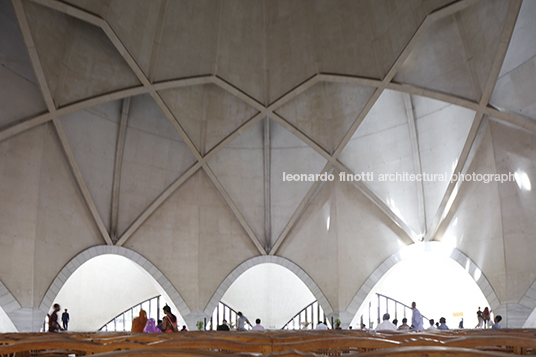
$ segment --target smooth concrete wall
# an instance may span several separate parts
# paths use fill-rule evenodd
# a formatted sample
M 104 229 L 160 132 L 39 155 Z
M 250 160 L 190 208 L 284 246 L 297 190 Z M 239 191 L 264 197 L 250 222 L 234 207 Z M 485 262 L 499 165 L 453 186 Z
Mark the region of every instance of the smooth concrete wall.
M 183 307 L 193 322 L 202 317 L 220 287 L 237 267 L 262 255 L 262 245 L 273 246 L 283 232 L 290 232 L 274 254 L 294 263 L 315 283 L 335 315 L 346 317 L 358 308 L 355 297 L 376 282 L 383 262 L 412 241 L 394 222 L 403 220 L 418 238 L 428 206 L 433 208 L 442 196 L 441 187 L 419 201 L 420 186 L 414 183 L 371 184 L 367 195 L 351 184 L 334 181 L 320 185 L 315 195 L 310 182 L 282 182 L 282 172 L 316 174 L 339 159 L 352 169 L 416 172 L 417 157 L 425 152 L 415 149 L 432 130 L 447 130 L 460 141 L 467 127 L 453 129 L 437 117 L 438 124 L 426 129 L 417 114 L 417 133 L 412 140 L 411 115 L 398 92 L 384 91 L 386 85 L 408 84 L 399 88 L 481 111 L 494 112 L 485 101 L 501 60 L 501 51 L 517 13 L 516 2 L 488 1 L 475 4 L 456 3 L 463 10 L 451 12 L 446 1 L 416 1 L 402 5 L 389 2 L 347 2 L 335 5 L 320 1 L 250 3 L 195 1 L 160 3 L 132 2 L 122 23 L 120 3 L 74 0 L 81 12 L 65 3 L 55 10 L 28 0 L 17 6 L 1 1 L 2 19 L 2 36 L 2 77 L 0 164 L 0 244 L 3 254 L 0 263 L 0 279 L 6 287 L 6 311 L 19 330 L 37 330 L 61 283 L 53 284 L 68 263 L 87 248 L 106 244 L 110 207 L 111 163 L 117 163 L 114 148 L 119 99 L 133 96 L 127 126 L 119 192 L 119 235 L 135 222 L 141 226 L 120 244 L 148 258 L 183 297 Z M 458 250 L 471 259 L 491 283 L 484 293 L 498 296 L 494 304 L 513 316 L 512 325 L 521 324 L 530 307 L 528 290 L 534 281 L 533 266 L 523 247 L 532 243 L 530 212 L 535 203 L 531 191 L 509 184 L 463 182 L 437 236 L 451 232 Z M 472 152 L 466 168 L 469 173 L 493 173 L 523 170 L 533 182 L 534 135 L 489 123 L 486 117 L 474 144 L 469 134 L 463 146 Z M 534 6 L 525 0 L 492 103 L 532 117 L 535 102 L 533 52 L 519 50 L 535 39 L 530 21 Z M 258 112 L 275 117 L 272 109 L 284 117 L 270 118 L 270 131 L 263 139 L 263 185 L 244 183 L 253 195 L 238 194 L 229 172 L 251 169 L 246 177 L 256 181 L 261 176 L 259 162 L 249 165 L 232 160 L 204 162 L 203 156 L 229 135 L 249 143 L 248 132 L 240 127 Z M 369 86 L 363 94 L 346 96 L 349 88 L 337 83 L 313 86 L 326 79 Z M 316 115 L 337 115 L 333 133 L 324 133 Z M 253 145 L 238 150 L 245 160 L 260 160 L 260 142 Z M 502 111 L 502 120 L 519 123 L 534 132 L 532 121 Z M 444 166 L 452 163 L 447 144 L 432 155 Z M 381 93 L 379 107 L 367 102 L 364 107 L 370 116 L 356 114 L 371 93 Z M 245 28 L 261 37 L 249 51 L 250 37 L 231 40 Z M 348 111 L 332 111 L 322 103 L 349 100 Z M 198 159 L 198 165 L 174 192 L 167 191 Z M 264 51 L 233 63 L 235 45 L 244 52 Z M 331 150 L 356 134 L 339 157 L 330 157 Z M 116 109 L 112 118 L 92 105 L 109 103 Z M 262 236 L 261 209 L 270 218 L 270 231 Z M 265 107 L 285 95 L 289 107 Z M 395 83 L 380 82 L 395 64 Z M 147 29 L 146 44 L 133 41 L 142 28 Z M 208 75 L 204 83 L 183 87 L 194 77 Z M 340 128 L 354 128 L 363 120 L 355 132 L 346 132 L 341 140 Z M 298 208 L 296 224 L 285 228 Z M 111 31 L 94 14 L 109 20 Z M 147 12 L 147 23 L 135 15 Z M 440 7 L 430 20 L 423 18 Z M 154 212 L 146 210 L 163 201 Z

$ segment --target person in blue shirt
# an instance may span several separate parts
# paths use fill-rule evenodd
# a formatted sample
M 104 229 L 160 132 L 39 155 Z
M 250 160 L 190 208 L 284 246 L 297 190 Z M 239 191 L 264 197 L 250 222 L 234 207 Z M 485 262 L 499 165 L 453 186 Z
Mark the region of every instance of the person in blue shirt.
M 494 324 L 492 325 L 492 329 L 501 329 L 501 325 L 498 323 L 502 320 L 502 316 L 501 315 L 497 315 L 494 319 Z
M 438 329 L 444 330 L 448 330 L 449 329 L 447 325 L 446 324 L 446 319 L 443 317 L 441 317 L 439 321 L 440 322 L 440 326 L 439 324 Z

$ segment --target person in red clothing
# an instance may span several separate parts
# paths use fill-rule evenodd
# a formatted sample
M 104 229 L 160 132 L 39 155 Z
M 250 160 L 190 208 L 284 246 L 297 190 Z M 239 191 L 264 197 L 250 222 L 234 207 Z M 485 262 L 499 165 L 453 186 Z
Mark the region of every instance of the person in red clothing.
M 162 328 L 161 328 L 163 332 L 178 332 L 177 323 L 177 319 L 175 315 L 171 313 L 171 308 L 167 305 L 165 306 L 164 306 L 163 310 L 166 316 L 162 319 Z
M 141 309 L 139 313 L 139 316 L 133 319 L 132 323 L 131 332 L 143 332 L 144 329 L 148 320 L 146 311 L 142 309 Z

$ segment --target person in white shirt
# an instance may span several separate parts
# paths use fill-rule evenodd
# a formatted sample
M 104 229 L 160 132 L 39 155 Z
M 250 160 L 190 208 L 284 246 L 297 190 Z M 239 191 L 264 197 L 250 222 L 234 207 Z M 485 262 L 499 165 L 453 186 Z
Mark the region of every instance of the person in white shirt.
M 437 330 L 437 326 L 436 328 L 434 319 L 430 319 L 429 321 L 430 325 L 427 329 L 428 330 Z
M 256 325 L 252 327 L 252 330 L 255 331 L 265 331 L 265 328 L 260 324 L 262 319 L 258 318 L 256 320 Z
M 320 322 L 318 323 L 315 329 L 318 330 L 328 330 L 328 328 L 326 324 L 325 325 L 322 321 L 318 321 Z
M 240 331 L 244 331 L 246 330 L 245 325 L 246 323 L 251 326 L 252 326 L 248 319 L 241 313 L 243 312 L 238 312 L 237 315 L 238 316 L 237 321 L 237 330 Z
M 495 316 L 494 320 L 494 324 L 492 325 L 492 329 L 501 329 L 501 325 L 498 323 L 502 320 L 502 316 L 500 315 L 496 315 L 498 316 Z
M 383 316 L 383 321 L 377 326 L 376 331 L 395 331 L 398 329 L 397 328 L 393 323 L 389 321 L 390 317 L 391 316 L 387 313 L 386 312 Z
M 423 323 L 423 318 L 420 312 L 416 307 L 416 303 L 412 302 L 413 315 L 412 316 L 412 330 L 417 331 L 422 331 L 424 330 Z

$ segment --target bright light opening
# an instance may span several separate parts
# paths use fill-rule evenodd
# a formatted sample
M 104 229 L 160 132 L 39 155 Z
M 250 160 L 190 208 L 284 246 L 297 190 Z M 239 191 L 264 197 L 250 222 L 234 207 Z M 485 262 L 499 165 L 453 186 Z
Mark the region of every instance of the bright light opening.
M 398 263 L 385 274 L 371 291 L 352 320 L 352 325 L 355 329 L 360 323 L 362 315 L 365 324 L 368 324 L 369 302 L 371 306 L 371 319 L 376 327 L 378 315 L 376 292 L 382 294 L 408 305 L 415 301 L 420 312 L 427 317 L 438 321 L 440 317 L 446 317 L 448 327 L 453 329 L 458 327 L 459 322 L 463 317 L 465 328 L 474 328 L 478 323 L 476 312 L 479 306 L 483 308 L 489 305 L 484 295 L 473 278 L 479 279 L 483 276 L 480 270 L 476 268 L 472 277 L 468 272 L 469 265 L 462 266 L 445 255 L 417 248 L 407 250 L 407 254 L 403 254 L 403 260 Z M 404 316 L 403 309 L 397 309 L 397 317 L 400 322 Z M 412 310 L 406 310 L 405 317 L 411 320 Z M 395 310 L 390 308 L 389 312 L 393 320 L 395 317 Z M 385 313 L 385 302 L 380 307 L 381 313 Z
M 514 173 L 514 177 L 517 183 L 519 188 L 526 191 L 531 191 L 531 182 L 526 172 L 519 170 Z

